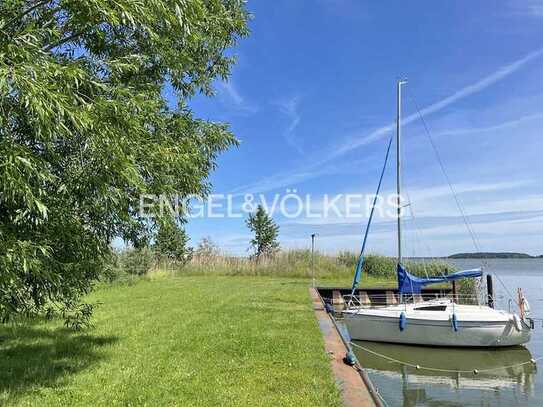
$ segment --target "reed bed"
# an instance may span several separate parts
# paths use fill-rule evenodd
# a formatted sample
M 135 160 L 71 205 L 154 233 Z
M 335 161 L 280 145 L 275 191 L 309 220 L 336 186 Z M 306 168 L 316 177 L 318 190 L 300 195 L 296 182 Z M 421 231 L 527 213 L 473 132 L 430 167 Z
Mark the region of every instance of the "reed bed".
M 168 261 L 162 261 L 155 264 L 153 270 L 167 271 L 187 275 L 205 275 L 268 276 L 298 278 L 311 278 L 314 270 L 319 279 L 337 279 L 352 278 L 358 258 L 355 253 L 343 252 L 334 256 L 321 253 L 315 253 L 313 259 L 310 250 L 290 250 L 280 252 L 272 257 L 257 259 L 216 254 L 202 256 L 194 255 L 191 260 L 184 264 Z M 396 279 L 396 259 L 374 254 L 366 256 L 363 268 L 363 273 L 374 277 Z M 406 264 L 410 272 L 419 275 L 437 275 L 453 271 L 453 266 L 443 261 L 422 259 L 414 261 L 407 260 Z

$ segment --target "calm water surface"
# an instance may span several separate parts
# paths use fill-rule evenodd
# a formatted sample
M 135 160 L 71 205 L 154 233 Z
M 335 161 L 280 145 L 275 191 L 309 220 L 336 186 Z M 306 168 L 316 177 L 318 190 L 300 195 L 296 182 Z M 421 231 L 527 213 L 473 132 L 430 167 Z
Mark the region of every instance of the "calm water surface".
M 532 338 L 528 346 L 493 350 L 482 350 L 444 349 L 360 342 L 360 344 L 377 352 L 409 363 L 450 370 L 465 370 L 482 369 L 491 367 L 497 369 L 491 372 L 469 373 L 447 373 L 433 372 L 409 368 L 373 355 L 363 350 L 355 350 L 359 359 L 388 405 L 393 406 L 508 406 L 512 405 L 535 406 L 543 406 L 543 359 L 536 366 L 529 364 L 515 367 L 511 366 L 543 355 L 543 330 L 541 321 L 536 321 L 536 328 L 532 333 Z M 502 260 L 486 260 L 485 271 L 499 276 L 511 293 L 515 293 L 517 287 L 521 287 L 531 306 L 532 317 L 543 319 L 543 259 Z M 495 276 L 494 283 L 498 306 L 503 309 L 507 309 L 509 296 Z M 481 267 L 481 260 L 453 260 L 461 268 Z

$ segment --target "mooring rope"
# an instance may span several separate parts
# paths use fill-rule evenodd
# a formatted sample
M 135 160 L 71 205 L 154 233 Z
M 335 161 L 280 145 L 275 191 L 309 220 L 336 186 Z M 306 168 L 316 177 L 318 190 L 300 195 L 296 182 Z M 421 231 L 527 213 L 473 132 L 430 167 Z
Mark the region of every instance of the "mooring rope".
M 384 405 L 386 407 L 390 407 L 389 405 L 384 398 L 376 388 L 375 392 L 378 397 Z
M 472 373 L 476 374 L 480 372 L 486 372 L 517 367 L 529 364 L 536 364 L 539 360 L 543 359 L 543 356 L 537 357 L 525 362 L 520 363 L 506 366 L 502 366 L 493 368 L 487 368 L 467 370 L 454 370 L 429 367 L 402 361 L 380 353 L 372 350 L 353 342 L 349 342 L 350 345 L 363 350 L 374 355 L 399 364 L 417 369 L 418 370 L 423 370 L 439 372 L 446 373 Z

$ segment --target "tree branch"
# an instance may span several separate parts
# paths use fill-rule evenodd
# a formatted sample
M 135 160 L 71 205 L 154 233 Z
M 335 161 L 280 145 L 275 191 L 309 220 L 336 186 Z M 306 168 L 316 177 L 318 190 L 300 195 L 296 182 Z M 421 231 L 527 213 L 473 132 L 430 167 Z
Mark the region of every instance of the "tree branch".
M 87 32 L 86 30 L 82 30 L 77 32 L 76 32 L 60 40 L 55 43 L 51 44 L 43 49 L 43 51 L 48 52 L 55 48 L 60 46 L 66 43 L 70 42 L 79 37 Z
M 37 3 L 33 6 L 29 8 L 7 22 L 5 28 L 9 27 L 12 24 L 19 20 L 20 20 L 33 11 L 38 8 L 47 4 L 51 2 L 51 0 L 44 0 Z

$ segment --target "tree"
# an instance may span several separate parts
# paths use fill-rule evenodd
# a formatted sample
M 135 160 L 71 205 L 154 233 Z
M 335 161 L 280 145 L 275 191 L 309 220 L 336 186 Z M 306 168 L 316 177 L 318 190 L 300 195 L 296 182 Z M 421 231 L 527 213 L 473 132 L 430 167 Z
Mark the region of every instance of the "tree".
M 225 124 L 196 119 L 187 106 L 188 99 L 198 93 L 213 95 L 213 80 L 228 78 L 233 59 L 224 52 L 247 34 L 248 15 L 242 0 L 116 0 L 3 0 L 0 5 L 0 320 L 6 320 L 15 314 L 31 314 L 53 309 L 82 314 L 79 299 L 91 289 L 111 251 L 110 242 L 118 236 L 140 248 L 153 239 L 165 215 L 153 208 L 155 218 L 146 218 L 138 209 L 141 194 L 205 195 L 209 190 L 208 174 L 215 168 L 217 154 L 238 143 Z M 170 106 L 163 95 L 165 89 L 176 96 L 177 106 Z M 170 220 L 179 221 L 183 214 L 176 215 Z
M 255 213 L 250 214 L 246 222 L 247 225 L 254 234 L 254 238 L 250 242 L 251 246 L 254 250 L 254 257 L 258 260 L 263 256 L 272 256 L 279 250 L 279 244 L 277 240 L 279 228 L 267 213 L 262 205 L 259 205 Z
M 209 261 L 220 256 L 221 252 L 219 247 L 212 241 L 211 237 L 208 236 L 203 238 L 198 244 L 196 249 L 194 252 L 194 257 L 201 261 Z
M 164 221 L 159 227 L 154 246 L 156 252 L 159 257 L 184 263 L 190 259 L 192 251 L 187 245 L 188 241 L 188 237 L 183 229 L 173 221 Z

